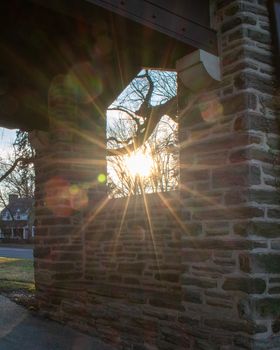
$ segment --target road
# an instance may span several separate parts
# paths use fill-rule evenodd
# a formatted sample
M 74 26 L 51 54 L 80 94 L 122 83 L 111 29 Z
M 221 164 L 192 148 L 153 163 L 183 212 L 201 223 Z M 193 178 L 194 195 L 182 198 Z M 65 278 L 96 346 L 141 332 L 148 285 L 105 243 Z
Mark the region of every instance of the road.
M 0 245 L 0 257 L 18 258 L 25 259 L 33 259 L 33 249 L 27 248 L 19 248 L 5 247 L 1 247 Z

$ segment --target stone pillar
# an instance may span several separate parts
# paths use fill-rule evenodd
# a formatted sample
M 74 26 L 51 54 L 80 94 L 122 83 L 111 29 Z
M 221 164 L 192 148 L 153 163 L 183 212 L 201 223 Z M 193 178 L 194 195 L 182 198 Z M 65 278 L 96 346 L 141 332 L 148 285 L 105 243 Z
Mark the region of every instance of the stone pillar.
M 105 120 L 102 116 L 97 114 L 92 102 L 82 100 L 69 81 L 69 76 L 58 76 L 53 81 L 49 90 L 49 107 L 50 129 L 48 133 L 38 132 L 31 135 L 36 151 L 37 157 L 35 165 L 36 173 L 36 228 L 34 257 L 35 255 L 35 279 L 40 310 L 59 320 L 64 320 L 64 311 L 71 307 L 82 313 L 84 309 L 83 305 L 85 301 L 84 276 L 84 229 L 88 223 L 83 218 L 85 209 L 91 204 L 97 205 L 104 195 L 105 187 Z
M 279 98 L 276 93 L 270 26 L 266 1 L 216 1 L 215 24 L 219 36 L 220 54 L 222 61 L 222 81 L 207 89 L 202 85 L 199 94 L 188 91 L 179 80 L 181 166 L 181 179 L 182 221 L 186 228 L 182 235 L 182 249 L 183 271 L 182 275 L 183 303 L 185 310 L 184 330 L 194 338 L 194 349 L 275 349 L 280 347 L 280 260 L 279 155 Z

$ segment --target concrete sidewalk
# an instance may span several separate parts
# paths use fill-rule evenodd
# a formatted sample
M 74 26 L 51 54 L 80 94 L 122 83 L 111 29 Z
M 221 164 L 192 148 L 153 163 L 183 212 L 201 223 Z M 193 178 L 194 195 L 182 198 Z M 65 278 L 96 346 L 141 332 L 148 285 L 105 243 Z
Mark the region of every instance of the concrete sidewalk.
M 20 350 L 24 349 L 29 350 L 115 350 L 113 348 L 92 337 L 85 335 L 66 326 L 61 325 L 55 322 L 37 317 L 30 314 L 27 310 L 4 297 L 0 295 L 0 350 Z

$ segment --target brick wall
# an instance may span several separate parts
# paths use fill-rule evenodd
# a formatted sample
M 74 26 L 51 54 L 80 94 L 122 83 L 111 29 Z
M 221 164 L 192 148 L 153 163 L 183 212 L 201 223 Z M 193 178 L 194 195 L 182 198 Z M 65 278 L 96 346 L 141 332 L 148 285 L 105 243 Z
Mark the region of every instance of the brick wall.
M 99 118 L 92 119 L 92 111 L 86 103 L 76 103 L 62 76 L 54 81 L 50 91 L 50 117 L 54 116 L 46 147 L 37 150 L 36 173 L 36 209 L 37 223 L 35 257 L 37 294 L 41 311 L 60 321 L 66 322 L 112 343 L 119 349 L 275 349 L 279 346 L 280 316 L 280 278 L 279 274 L 280 248 L 279 143 L 278 98 L 276 88 L 269 20 L 265 0 L 213 1 L 213 24 L 218 30 L 223 81 L 193 96 L 179 81 L 178 98 L 180 113 L 180 191 L 161 195 L 109 200 L 103 184 L 97 182 L 98 175 L 105 172 L 105 149 L 104 122 Z M 194 101 L 193 107 L 184 112 L 190 101 Z

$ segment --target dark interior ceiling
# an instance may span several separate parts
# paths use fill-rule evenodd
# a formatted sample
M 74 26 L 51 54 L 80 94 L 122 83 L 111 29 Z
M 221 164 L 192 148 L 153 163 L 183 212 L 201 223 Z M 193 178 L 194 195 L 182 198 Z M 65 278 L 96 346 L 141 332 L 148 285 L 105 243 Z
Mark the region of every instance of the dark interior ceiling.
M 51 81 L 60 74 L 65 74 L 74 69 L 81 80 L 84 87 L 90 91 L 95 83 L 90 77 L 96 75 L 102 82 L 103 89 L 94 102 L 96 109 L 105 111 L 107 106 L 111 103 L 143 66 L 161 68 L 174 68 L 174 64 L 177 59 L 192 51 L 195 47 L 142 24 L 108 9 L 84 0 L 51 0 L 47 2 L 39 0 L 9 0 L 0 2 L 0 43 L 1 47 L 0 62 L 0 125 L 11 128 L 34 129 L 48 129 L 47 103 L 48 99 L 48 92 Z
M 127 1 L 113 0 L 85 0 L 91 3 L 95 4 L 113 12 L 137 22 L 145 26 L 167 35 L 175 39 L 197 48 L 200 48 L 213 53 L 217 53 L 217 48 L 216 35 L 215 31 L 210 29 L 210 7 L 209 0 L 174 0 L 170 1 L 164 0 L 131 0 Z

